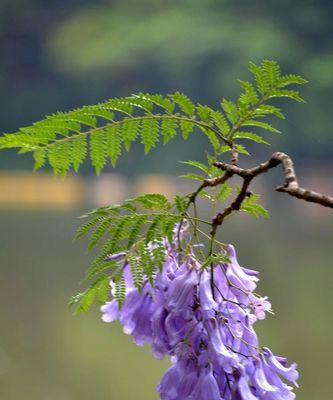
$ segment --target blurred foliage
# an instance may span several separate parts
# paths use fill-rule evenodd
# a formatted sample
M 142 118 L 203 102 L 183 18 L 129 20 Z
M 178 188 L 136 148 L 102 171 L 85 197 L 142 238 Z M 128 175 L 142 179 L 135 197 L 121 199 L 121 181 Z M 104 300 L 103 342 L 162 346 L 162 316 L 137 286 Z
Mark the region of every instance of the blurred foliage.
M 2 55 L 0 86 L 4 94 L 0 104 L 1 130 L 12 131 L 39 118 L 46 113 L 140 91 L 162 92 L 183 91 L 198 101 L 216 106 L 222 97 L 234 97 L 236 89 L 236 77 L 247 79 L 243 67 L 250 60 L 255 62 L 264 58 L 275 58 L 285 70 L 296 70 L 310 81 L 304 96 L 310 104 L 302 108 L 290 104 L 288 125 L 284 131 L 287 135 L 275 139 L 274 146 L 292 152 L 298 159 L 328 157 L 333 148 L 333 141 L 330 132 L 333 118 L 330 109 L 333 86 L 332 64 L 333 30 L 331 23 L 333 15 L 333 4 L 326 0 L 314 2 L 309 0 L 254 1 L 240 0 L 236 2 L 225 0 L 175 0 L 167 2 L 152 0 L 135 1 L 131 0 L 96 1 L 92 3 L 87 1 L 60 0 L 46 4 L 40 0 L 6 0 L 0 6 L 0 48 Z M 177 170 L 177 158 L 198 157 L 202 141 L 196 137 L 191 146 L 178 142 L 170 144 L 167 152 L 159 152 L 143 161 L 134 171 Z M 9 153 L 1 159 L 1 167 L 16 168 L 30 164 L 26 158 L 12 164 L 12 157 Z M 128 158 L 119 165 L 121 171 L 133 174 L 134 162 Z M 133 160 L 140 154 L 137 148 Z

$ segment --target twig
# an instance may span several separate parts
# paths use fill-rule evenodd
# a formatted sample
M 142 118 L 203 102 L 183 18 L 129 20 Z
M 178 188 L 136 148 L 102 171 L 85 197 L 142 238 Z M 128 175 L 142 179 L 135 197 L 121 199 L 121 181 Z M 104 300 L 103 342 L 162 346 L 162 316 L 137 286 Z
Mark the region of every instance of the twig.
M 231 149 L 231 163 L 232 165 L 236 165 L 236 166 L 238 165 L 239 155 L 237 148 L 237 147 L 233 141 Z
M 215 166 L 227 172 L 241 176 L 244 180 L 249 178 L 250 182 L 258 175 L 266 172 L 270 169 L 275 167 L 281 164 L 283 169 L 285 180 L 285 184 L 276 188 L 277 191 L 286 193 L 303 200 L 316 203 L 328 207 L 333 208 L 333 197 L 327 195 L 303 188 L 299 186 L 292 159 L 287 154 L 280 152 L 275 152 L 268 161 L 250 169 L 243 169 L 236 166 L 219 162 L 215 162 Z
M 214 165 L 225 172 L 221 177 L 204 180 L 204 186 L 216 186 L 222 184 L 234 175 L 237 175 L 243 178 L 243 185 L 235 200 L 222 212 L 217 214 L 212 223 L 212 234 L 215 234 L 217 227 L 223 223 L 224 219 L 234 211 L 240 210 L 243 200 L 252 193 L 248 189 L 253 179 L 259 175 L 266 172 L 275 167 L 281 164 L 285 179 L 284 185 L 276 188 L 276 191 L 288 193 L 290 195 L 303 200 L 319 204 L 323 206 L 333 208 L 333 197 L 300 187 L 297 178 L 294 168 L 292 159 L 286 154 L 281 152 L 277 152 L 272 154 L 269 160 L 255 167 L 246 169 L 241 168 L 236 165 L 219 162 L 215 162 Z

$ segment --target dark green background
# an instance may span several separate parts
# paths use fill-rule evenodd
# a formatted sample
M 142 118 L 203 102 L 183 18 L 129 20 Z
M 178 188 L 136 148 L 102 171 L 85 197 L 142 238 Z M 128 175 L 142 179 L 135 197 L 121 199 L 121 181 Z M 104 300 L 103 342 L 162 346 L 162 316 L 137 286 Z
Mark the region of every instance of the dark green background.
M 331 1 L 209 0 L 145 1 L 3 0 L 0 5 L 0 129 L 8 133 L 48 113 L 138 91 L 171 92 L 179 89 L 201 102 L 217 105 L 221 97 L 235 97 L 237 93 L 236 79 L 247 77 L 247 62 L 270 58 L 278 60 L 285 71 L 303 74 L 311 83 L 301 92 L 307 100 L 307 105 L 291 104 L 285 106 L 288 119 L 279 125 L 284 135 L 272 137 L 273 146 L 253 152 L 260 159 L 277 149 L 289 152 L 295 157 L 300 176 L 309 172 L 330 176 L 332 169 L 333 137 L 332 133 L 333 65 L 333 5 Z M 97 311 L 74 318 L 65 306 L 69 297 L 78 290 L 78 283 L 89 260 L 82 244 L 73 244 L 72 240 L 78 221 L 74 218 L 84 210 L 79 209 L 68 212 L 31 212 L 0 210 L 0 314 L 2 318 L 0 334 L 0 399 L 27 400 L 155 399 L 154 388 L 168 363 L 154 360 L 147 349 L 137 348 L 117 327 L 101 323 Z M 299 363 L 301 375 L 298 398 L 306 400 L 328 399 L 332 396 L 331 383 L 333 350 L 332 343 L 332 299 L 333 279 L 332 237 L 333 215 L 329 210 L 320 210 L 315 206 L 306 206 L 277 193 L 268 203 L 273 217 L 268 221 L 239 218 L 224 227 L 223 240 L 236 244 L 242 265 L 260 269 L 262 275 L 261 292 L 271 298 L 276 315 L 258 324 L 262 342 Z M 147 172 L 179 173 L 178 159 L 202 159 L 203 140 L 194 137 L 190 143 L 176 141 L 144 158 L 141 146 L 136 146 L 133 153 L 121 160 L 118 171 L 134 179 L 136 174 Z M 0 168 L 6 170 L 31 168 L 29 156 L 18 157 L 10 151 L 0 154 Z M 273 185 L 263 181 L 267 193 Z M 88 176 L 92 173 L 87 165 L 84 171 Z

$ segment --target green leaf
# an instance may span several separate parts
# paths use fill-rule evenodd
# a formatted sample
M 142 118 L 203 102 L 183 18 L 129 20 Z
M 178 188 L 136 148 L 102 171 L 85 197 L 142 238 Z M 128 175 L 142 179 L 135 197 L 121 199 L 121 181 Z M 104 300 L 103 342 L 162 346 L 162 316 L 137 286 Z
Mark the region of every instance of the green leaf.
M 283 97 L 291 99 L 296 101 L 305 103 L 305 100 L 300 96 L 298 91 L 282 89 L 275 89 L 269 92 L 269 98 L 279 98 Z
M 134 285 L 135 289 L 136 288 L 140 291 L 143 285 L 144 281 L 144 277 L 143 272 L 142 263 L 139 257 L 134 255 L 135 254 L 131 254 L 129 258 L 129 262 L 132 276 Z
M 48 148 L 48 158 L 49 162 L 53 169 L 55 175 L 60 175 L 65 176 L 71 165 L 71 156 L 72 152 L 71 147 L 71 143 L 67 141 L 62 141 L 57 144 L 57 146 L 53 145 Z
M 156 215 L 158 216 L 154 217 L 145 235 L 145 243 L 147 244 L 150 242 L 154 241 L 155 237 L 156 239 L 156 234 L 158 230 L 159 225 L 161 222 L 165 217 L 162 215 Z
M 152 110 L 153 110 L 154 104 L 150 101 L 147 99 L 143 98 L 139 96 L 132 95 L 132 96 L 124 98 L 128 101 L 128 103 L 143 110 L 148 114 L 151 114 Z
M 260 197 L 260 195 L 252 194 L 252 195 L 244 200 L 241 206 L 241 211 L 247 212 L 249 214 L 256 217 L 263 216 L 261 217 L 269 218 L 269 214 L 267 210 L 261 205 L 257 203 L 257 202 Z
M 118 265 L 116 260 L 105 261 L 104 259 L 99 263 L 95 263 L 91 266 L 86 274 L 85 280 L 89 280 L 97 276 L 101 273 L 111 269 L 115 270 Z
M 241 154 L 250 155 L 250 154 L 244 146 L 240 144 L 238 144 L 236 145 L 237 151 Z M 231 152 L 231 150 L 230 146 L 222 146 L 220 150 L 221 155 L 222 154 L 226 152 Z
M 242 144 L 237 144 L 236 146 L 237 150 L 240 154 L 249 155 L 250 155 L 250 154 L 245 147 L 246 146 L 240 145 Z
M 97 293 L 98 301 L 100 304 L 104 304 L 108 299 L 110 294 L 110 282 L 108 277 L 105 277 L 105 278 L 101 280 L 98 286 L 98 291 Z
M 78 172 L 80 166 L 84 161 L 86 158 L 87 153 L 87 149 L 86 136 L 81 135 L 72 140 L 72 149 L 73 167 L 76 173 L 77 172 Z
M 280 88 L 294 84 L 298 84 L 299 85 L 308 83 L 308 81 L 302 77 L 298 75 L 290 74 L 280 77 L 277 83 L 277 86 Z
M 229 120 L 232 124 L 235 124 L 237 121 L 239 117 L 239 114 L 238 109 L 235 103 L 231 101 L 225 100 L 227 99 L 222 99 L 221 105 Z
M 202 121 L 207 123 L 208 122 L 210 121 L 210 118 L 212 110 L 210 107 L 203 105 L 199 104 L 197 107 L 197 112 Z
M 227 120 L 222 112 L 216 111 L 211 111 L 211 116 L 215 124 L 222 133 L 226 136 L 228 133 L 230 129 L 230 127 Z
M 253 115 L 255 117 L 263 117 L 267 115 L 274 115 L 279 118 L 281 119 L 285 119 L 285 116 L 284 116 L 279 108 L 275 106 L 264 104 L 262 104 L 255 109 Z
M 111 161 L 113 167 L 115 167 L 116 163 L 118 159 L 121 154 L 121 136 L 119 131 L 119 127 L 117 125 L 113 125 L 106 128 L 106 147 L 107 153 Z
M 90 156 L 92 163 L 92 164 L 95 168 L 96 174 L 99 175 L 104 166 L 106 162 L 105 141 L 105 133 L 103 130 L 99 130 L 95 132 L 90 136 Z
M 231 195 L 233 190 L 227 182 L 225 182 L 225 183 L 221 185 L 221 187 L 215 197 L 215 198 L 217 201 L 221 201 L 223 202 Z
M 242 123 L 242 126 L 252 126 L 259 127 L 268 131 L 275 133 L 281 133 L 278 129 L 274 128 L 271 124 L 265 122 L 254 120 L 247 120 Z
M 199 196 L 203 198 L 205 198 L 212 202 L 215 202 L 216 199 L 210 194 L 205 190 L 201 190 L 199 193 Z
M 250 62 L 250 66 L 249 69 L 252 74 L 253 74 L 256 84 L 258 90 L 261 95 L 265 94 L 269 88 L 269 84 L 266 78 L 262 67 Z
M 299 101 L 303 101 L 297 91 L 284 89 L 290 85 L 299 85 L 307 82 L 302 77 L 292 74 L 281 76 L 279 66 L 275 61 L 265 60 L 258 66 L 250 62 L 250 69 L 254 77 L 255 85 L 248 81 L 239 81 L 243 91 L 236 103 L 223 99 L 222 106 L 224 112 L 216 111 L 205 105 L 196 105 L 185 95 L 179 92 L 169 95 L 139 93 L 131 96 L 110 99 L 98 104 L 86 106 L 66 112 L 60 112 L 47 116 L 43 119 L 20 129 L 17 133 L 3 135 L 0 139 L 0 149 L 17 148 L 20 154 L 29 152 L 33 153 L 36 169 L 45 165 L 47 159 L 56 175 L 65 175 L 72 167 L 76 172 L 87 157 L 87 142 L 89 141 L 91 163 L 99 174 L 106 164 L 106 157 L 109 156 L 114 166 L 121 153 L 122 143 L 129 152 L 132 142 L 136 140 L 141 130 L 141 139 L 146 153 L 156 146 L 161 132 L 165 144 L 175 136 L 179 127 L 185 140 L 196 125 L 209 139 L 213 146 L 216 154 L 221 154 L 219 136 L 228 137 L 233 125 L 233 131 L 240 128 L 242 120 L 255 121 L 268 115 L 274 115 L 280 118 L 285 118 L 279 108 L 264 103 L 269 99 L 284 97 Z M 258 122 L 254 125 L 249 126 L 256 126 L 277 132 L 271 125 Z
M 175 224 L 180 220 L 180 218 L 176 216 L 170 216 L 170 217 L 162 221 L 162 234 L 169 239 L 169 243 L 173 243 L 172 242 L 174 231 Z
M 218 138 L 214 132 L 208 129 L 206 129 L 202 127 L 199 128 L 205 133 L 206 137 L 207 136 L 215 151 L 218 151 L 220 147 L 220 142 Z
M 40 168 L 45 164 L 47 155 L 47 148 L 43 147 L 39 147 L 41 148 L 37 148 L 34 152 L 33 155 L 35 163 L 34 164 L 34 170 L 36 170 Z
M 119 274 L 119 275 L 115 277 L 115 284 L 114 297 L 117 301 L 120 307 L 121 307 L 126 297 L 126 283 L 124 278 L 122 274 Z
M 251 132 L 237 131 L 233 136 L 234 139 L 247 139 L 255 142 L 269 145 L 269 143 L 262 138 L 262 137 Z
M 159 269 L 161 270 L 166 257 L 166 250 L 164 244 L 160 241 L 156 240 L 158 241 L 155 241 L 155 246 L 152 251 L 153 258 L 154 262 Z
M 107 121 L 113 121 L 114 119 L 114 113 L 103 107 L 103 105 L 98 105 L 97 103 L 97 105 L 81 107 L 83 108 L 76 111 L 84 113 L 88 115 L 92 115 L 96 117 L 99 117 Z
M 151 148 L 155 147 L 159 139 L 159 124 L 158 120 L 151 119 L 144 119 L 146 120 L 142 120 L 141 127 L 141 141 L 144 146 L 145 152 L 146 155 L 149 152 Z
M 139 120 L 135 120 L 127 118 L 125 118 L 122 123 L 121 126 L 121 135 L 126 151 L 130 151 L 131 145 L 132 142 L 136 140 L 137 137 L 139 132 L 140 124 Z
M 175 203 L 176 207 L 180 214 L 182 214 L 186 212 L 187 208 L 188 201 L 186 197 L 182 197 L 178 195 L 176 195 L 175 198 Z
M 209 167 L 197 161 L 191 160 L 187 161 L 181 161 L 180 163 L 187 165 L 189 165 L 197 168 L 206 173 L 210 172 L 209 171 Z
M 276 87 L 277 84 L 280 78 L 280 67 L 278 63 L 276 61 L 272 60 L 264 60 L 262 63 L 262 69 L 264 73 L 264 75 L 270 87 Z
M 161 125 L 161 132 L 164 138 L 164 144 L 168 143 L 177 133 L 178 124 L 177 120 L 173 119 L 163 119 Z
M 76 240 L 80 239 L 84 236 L 97 224 L 102 221 L 103 221 L 104 217 L 102 216 L 98 216 L 88 221 L 79 228 L 76 234 L 75 239 Z
M 168 99 L 159 94 L 149 95 L 151 94 L 145 93 L 139 93 L 138 95 L 134 95 L 135 97 L 139 97 L 143 99 L 145 99 L 162 108 L 169 113 L 172 113 L 174 110 L 175 104 Z
M 168 210 L 172 207 L 168 199 L 164 195 L 160 194 L 154 194 L 147 194 L 139 196 L 132 200 L 140 204 L 147 209 L 154 210 Z
M 148 216 L 146 215 L 138 215 L 135 222 L 132 226 L 131 231 L 128 237 L 128 241 L 127 245 L 128 249 L 133 245 L 138 238 L 140 233 L 140 231 L 144 225 L 147 221 L 148 220 Z
M 180 178 L 193 180 L 202 182 L 204 179 L 204 177 L 196 174 L 190 173 L 186 174 L 180 175 Z
M 194 116 L 195 109 L 195 105 L 192 102 L 187 96 L 182 93 L 178 92 L 174 92 L 176 93 L 169 95 L 169 96 L 180 108 L 184 113 L 191 117 Z
M 90 238 L 88 248 L 91 249 L 95 247 L 109 228 L 113 220 L 113 218 L 108 218 L 103 220 L 102 220 L 100 224 L 96 227 Z
M 109 286 L 109 276 L 101 276 L 92 284 L 90 286 L 85 292 L 77 294 L 71 298 L 69 304 L 70 306 L 75 305 L 77 306 L 77 312 L 84 312 L 88 310 L 92 305 L 97 297 L 101 302 L 105 302 L 108 296 L 106 294 L 107 287 Z
M 106 255 L 115 253 L 119 248 L 119 243 L 124 239 L 130 235 L 132 223 L 133 223 L 133 217 L 130 215 L 124 215 L 115 220 L 110 231 L 111 236 L 112 238 L 108 245 L 104 250 L 108 252 L 107 253 Z
M 142 241 L 138 242 L 137 246 L 140 256 L 142 268 L 145 275 L 151 284 L 153 284 L 153 282 L 154 274 L 156 270 L 153 258 L 153 256 L 150 251 L 150 250 L 147 245 L 147 244 Z
M 180 122 L 180 126 L 182 134 L 183 139 L 186 140 L 187 140 L 190 133 L 192 133 L 194 126 L 194 125 L 192 122 L 184 120 L 181 120 Z
M 242 106 L 249 107 L 249 106 L 257 104 L 259 100 L 258 94 L 253 86 L 250 82 L 240 80 L 238 81 L 243 89 L 244 89 L 245 93 L 241 94 L 238 101 Z

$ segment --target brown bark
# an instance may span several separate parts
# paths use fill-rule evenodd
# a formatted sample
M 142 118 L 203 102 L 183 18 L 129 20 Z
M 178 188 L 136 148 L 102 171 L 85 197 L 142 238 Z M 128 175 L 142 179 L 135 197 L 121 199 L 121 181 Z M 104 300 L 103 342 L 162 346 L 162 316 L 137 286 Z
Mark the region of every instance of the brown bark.
M 234 175 L 237 175 L 243 178 L 243 184 L 239 193 L 234 201 L 222 212 L 217 214 L 212 223 L 213 230 L 212 233 L 215 234 L 218 225 L 221 225 L 226 217 L 234 211 L 239 210 L 244 199 L 250 195 L 249 187 L 253 179 L 259 175 L 266 172 L 275 167 L 281 164 L 283 170 L 285 181 L 284 185 L 276 188 L 276 191 L 287 193 L 292 196 L 310 202 L 316 203 L 326 207 L 333 208 L 333 197 L 307 189 L 303 188 L 299 186 L 292 159 L 286 154 L 281 152 L 277 152 L 272 154 L 269 160 L 252 168 L 245 169 L 241 168 L 236 165 L 237 160 L 233 156 L 232 164 L 217 162 L 214 165 L 225 173 L 220 177 L 205 180 L 202 187 L 210 187 L 219 185 L 224 183 Z

